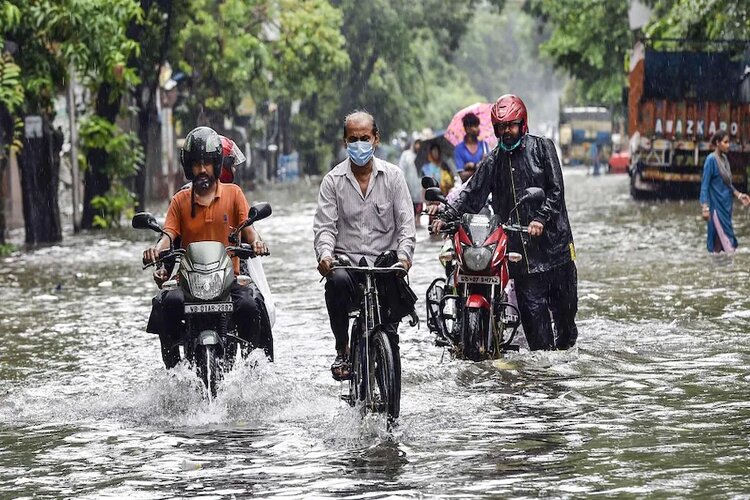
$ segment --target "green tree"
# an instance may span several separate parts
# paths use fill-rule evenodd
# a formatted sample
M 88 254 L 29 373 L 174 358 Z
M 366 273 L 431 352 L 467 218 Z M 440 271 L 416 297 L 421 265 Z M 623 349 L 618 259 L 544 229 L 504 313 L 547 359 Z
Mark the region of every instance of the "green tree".
M 22 105 L 24 100 L 24 92 L 21 83 L 21 69 L 15 62 L 11 54 L 3 49 L 0 53 L 0 245 L 4 245 L 6 228 L 4 180 L 6 175 L 11 148 L 14 141 L 14 121 L 13 116 Z M 20 9 L 9 1 L 3 0 L 0 4 L 0 26 L 4 26 L 3 32 L 17 26 L 20 21 Z M 5 41 L 3 36 L 3 46 Z
M 236 108 L 244 96 L 265 97 L 268 93 L 268 45 L 261 40 L 260 32 L 268 20 L 269 0 L 226 0 L 220 3 L 213 0 L 189 0 L 188 14 L 176 35 L 176 43 L 172 60 L 190 76 L 189 93 L 179 111 L 180 118 L 191 127 L 195 124 L 204 124 L 223 132 L 224 118 L 234 116 Z
M 294 100 L 308 100 L 337 86 L 330 76 L 348 66 L 348 60 L 341 31 L 341 13 L 326 0 L 229 0 L 219 3 L 209 0 L 190 0 L 189 11 L 176 34 L 176 43 L 170 58 L 191 77 L 187 97 L 178 108 L 180 120 L 189 128 L 199 123 L 208 125 L 224 133 L 224 119 L 236 117 L 236 110 L 241 101 L 249 96 L 256 103 L 277 102 L 283 152 L 288 153 L 292 150 L 293 131 L 299 134 L 299 145 L 305 150 L 315 150 L 320 139 L 315 133 L 316 123 L 292 127 L 291 105 Z M 263 113 L 268 106 L 260 106 Z
M 142 168 L 138 169 L 133 179 L 133 188 L 141 208 L 145 207 L 146 199 L 146 174 L 161 166 L 161 121 L 159 115 L 157 98 L 161 70 L 171 57 L 174 60 L 177 27 L 185 24 L 189 14 L 187 2 L 170 0 L 140 0 L 140 7 L 143 13 L 142 21 L 138 19 L 132 19 L 127 29 L 127 35 L 129 39 L 138 41 L 140 48 L 139 53 L 132 53 L 127 65 L 137 74 L 137 82 L 131 91 L 131 98 L 137 110 L 136 133 L 144 153 Z
M 750 40 L 750 4 L 746 2 L 739 2 L 732 0 L 655 0 L 650 3 L 654 10 L 653 20 L 646 28 L 645 32 L 647 36 L 655 38 L 676 38 L 685 39 L 690 46 L 690 41 L 703 42 L 709 40 Z
M 438 0 L 420 0 L 412 2 L 392 2 L 385 0 L 374 0 L 366 5 L 350 0 L 332 0 L 332 4 L 342 12 L 343 20 L 341 31 L 346 41 L 349 65 L 328 78 L 336 88 L 318 91 L 303 103 L 299 122 L 316 123 L 316 131 L 330 145 L 339 144 L 342 133 L 341 118 L 354 109 L 367 109 L 377 118 L 382 137 L 387 138 L 396 130 L 411 128 L 415 123 L 422 122 L 426 114 L 431 79 L 436 75 L 443 75 L 444 61 L 452 56 L 465 32 L 466 24 L 479 2 L 464 0 L 448 3 Z M 326 156 L 319 155 L 307 159 L 309 171 L 330 167 L 331 148 Z
M 520 95 L 528 107 L 532 128 L 544 122 L 557 122 L 558 97 L 566 79 L 563 71 L 554 71 L 551 59 L 540 54 L 539 47 L 549 36 L 537 20 L 517 7 L 509 5 L 501 12 L 496 12 L 487 6 L 476 11 L 469 21 L 467 31 L 450 61 L 433 63 L 430 67 L 439 69 L 436 75 L 431 77 L 428 89 L 429 97 L 424 121 L 433 128 L 443 128 L 458 109 L 475 102 L 494 102 L 501 94 L 512 93 Z M 432 49 L 426 49 L 428 55 L 436 52 Z
M 587 102 L 614 105 L 621 101 L 622 89 L 626 82 L 626 76 L 623 70 L 626 55 L 632 46 L 633 39 L 628 24 L 628 1 L 613 2 L 606 0 L 529 0 L 528 5 L 529 11 L 540 18 L 551 27 L 551 37 L 541 45 L 542 53 L 551 57 L 556 66 L 563 69 L 580 82 L 583 95 Z
M 324 123 L 318 120 L 294 119 L 291 114 L 291 103 L 296 100 L 307 102 L 315 95 L 334 94 L 339 86 L 329 76 L 348 69 L 349 59 L 344 47 L 346 41 L 341 33 L 342 16 L 340 11 L 332 6 L 327 0 L 310 0 L 301 2 L 297 0 L 281 0 L 278 5 L 280 10 L 275 17 L 279 20 L 279 40 L 272 44 L 271 70 L 273 77 L 271 84 L 271 98 L 279 103 L 279 126 L 281 134 L 282 152 L 287 155 L 293 150 L 293 141 L 302 152 L 304 164 L 315 163 L 315 158 L 326 145 L 322 140 Z M 336 109 L 329 106 L 329 114 Z
M 12 42 L 24 56 L 15 61 L 21 70 L 21 82 L 24 92 L 24 101 L 15 114 L 40 116 L 42 125 L 40 138 L 29 137 L 30 130 L 26 130 L 19 162 L 22 182 L 27 243 L 32 244 L 58 241 L 62 238 L 57 195 L 59 172 L 59 153 L 62 143 L 61 132 L 52 130 L 51 123 L 54 116 L 53 101 L 67 81 L 68 68 L 73 67 L 96 97 L 97 103 L 96 111 L 100 111 L 100 104 L 105 103 L 109 110 L 120 108 L 116 103 L 120 90 L 135 81 L 135 74 L 125 67 L 125 61 L 139 46 L 125 36 L 125 27 L 130 20 L 140 15 L 140 9 L 133 0 L 91 0 L 84 2 L 72 0 L 57 1 L 47 0 L 5 2 L 15 6 L 19 14 L 14 25 L 4 26 L 4 40 Z M 98 171 L 100 164 L 95 156 L 89 155 L 87 174 Z M 88 202 L 93 198 L 89 195 L 92 186 L 86 183 Z M 107 116 L 111 123 L 115 116 Z

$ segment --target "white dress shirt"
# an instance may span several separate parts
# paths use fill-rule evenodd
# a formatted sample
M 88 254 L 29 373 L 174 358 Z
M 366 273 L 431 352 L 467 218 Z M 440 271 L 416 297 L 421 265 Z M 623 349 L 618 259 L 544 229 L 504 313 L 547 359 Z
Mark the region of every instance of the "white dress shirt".
M 416 233 L 412 200 L 404 177 L 399 167 L 378 158 L 373 158 L 373 168 L 366 192 L 363 196 L 358 182 L 351 169 L 349 158 L 340 163 L 325 176 L 321 184 L 314 221 L 314 245 L 317 259 L 335 255 L 345 255 L 356 265 L 363 256 L 371 266 L 377 256 L 386 251 L 396 250 L 399 258 L 406 259 L 411 262 L 415 247 Z

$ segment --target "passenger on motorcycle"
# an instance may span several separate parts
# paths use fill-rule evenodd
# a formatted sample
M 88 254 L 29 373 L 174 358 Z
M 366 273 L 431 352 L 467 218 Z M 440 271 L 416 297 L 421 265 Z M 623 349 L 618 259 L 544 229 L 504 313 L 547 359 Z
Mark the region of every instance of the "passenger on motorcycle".
M 182 249 L 197 241 L 218 241 L 229 247 L 229 236 L 232 228 L 239 226 L 248 216 L 249 206 L 241 189 L 236 185 L 219 183 L 215 173 L 221 168 L 223 159 L 221 137 L 209 127 L 198 127 L 187 134 L 180 158 L 186 178 L 192 182 L 190 188 L 179 191 L 170 202 L 163 230 L 173 239 L 180 238 Z M 263 328 L 260 307 L 253 295 L 254 288 L 238 286 L 236 282 L 232 287 L 233 319 L 237 325 L 240 337 L 255 347 L 263 348 L 269 358 L 273 356 L 270 328 Z M 168 292 L 163 296 L 161 312 L 162 326 L 159 332 L 163 360 L 167 368 L 173 368 L 180 360 L 178 347 L 180 327 L 184 314 L 184 294 L 179 288 Z M 267 252 L 266 246 L 252 226 L 242 230 L 242 239 L 251 244 L 256 254 L 263 254 Z M 146 249 L 143 254 L 143 264 L 155 262 L 159 257 L 160 252 L 169 248 L 169 238 L 161 238 L 155 247 Z M 235 275 L 239 273 L 239 261 L 234 258 Z M 162 281 L 167 277 L 163 275 L 154 278 Z
M 331 327 L 335 338 L 336 358 L 330 369 L 336 380 L 348 378 L 351 369 L 348 358 L 348 313 L 359 305 L 358 284 L 353 274 L 345 270 L 334 270 L 330 275 L 334 256 L 346 256 L 355 266 L 363 259 L 371 266 L 379 255 L 396 249 L 398 259 L 406 269 L 410 268 L 415 245 L 416 234 L 413 207 L 406 181 L 399 167 L 373 156 L 381 140 L 373 115 L 359 110 L 348 115 L 344 122 L 344 140 L 347 146 L 348 158 L 334 167 L 324 178 L 321 184 L 314 222 L 314 245 L 320 274 L 327 277 L 325 296 Z M 393 349 L 397 350 L 397 323 L 392 323 L 385 327 L 393 341 Z
M 578 333 L 575 321 L 577 310 L 577 270 L 574 262 L 575 250 L 564 198 L 564 188 L 561 168 L 552 140 L 528 134 L 527 108 L 519 97 L 508 94 L 500 97 L 492 108 L 491 118 L 499 144 L 481 163 L 453 205 L 460 212 L 478 213 L 491 193 L 494 212 L 504 221 L 512 216 L 512 222 L 528 226 L 528 237 L 519 233 L 509 233 L 509 251 L 520 253 L 524 257 L 519 263 L 511 263 L 510 272 L 514 281 L 523 328 L 531 350 L 569 349 L 575 345 Z M 540 204 L 522 204 L 511 215 L 510 211 L 527 187 L 543 188 L 547 198 Z M 445 223 L 436 218 L 432 229 L 437 232 Z M 432 213 L 437 213 L 439 207 L 432 206 L 427 209 Z

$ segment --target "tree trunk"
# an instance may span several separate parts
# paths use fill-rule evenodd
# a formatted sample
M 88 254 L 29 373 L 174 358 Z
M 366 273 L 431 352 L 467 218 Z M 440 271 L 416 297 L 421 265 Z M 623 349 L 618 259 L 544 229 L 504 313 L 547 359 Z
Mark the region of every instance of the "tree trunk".
M 9 164 L 10 146 L 12 142 L 13 122 L 12 118 L 5 107 L 0 106 L 0 244 L 6 244 L 5 234 L 7 229 L 6 214 L 5 210 L 7 193 L 6 184 Z
M 63 135 L 61 131 L 52 129 L 48 116 L 43 116 L 42 137 L 24 138 L 22 151 L 18 158 L 21 181 L 23 208 L 26 237 L 26 244 L 33 245 L 58 242 L 62 240 L 62 236 L 58 198 L 60 158 L 59 153 L 62 147 Z
M 105 170 L 105 166 L 108 159 L 108 153 L 103 149 L 96 148 L 88 151 L 87 156 L 87 167 L 85 175 L 84 204 L 81 225 L 82 229 L 92 229 L 95 211 L 91 204 L 92 200 L 98 196 L 103 196 L 110 190 L 110 180 Z M 115 121 L 119 108 L 119 99 L 112 99 L 112 90 L 108 83 L 103 83 L 98 91 L 96 105 L 96 114 L 101 117 L 111 122 Z
M 291 103 L 287 101 L 279 102 L 279 126 L 281 137 L 281 148 L 282 154 L 287 155 L 291 154 L 292 150 L 292 133 L 291 110 Z

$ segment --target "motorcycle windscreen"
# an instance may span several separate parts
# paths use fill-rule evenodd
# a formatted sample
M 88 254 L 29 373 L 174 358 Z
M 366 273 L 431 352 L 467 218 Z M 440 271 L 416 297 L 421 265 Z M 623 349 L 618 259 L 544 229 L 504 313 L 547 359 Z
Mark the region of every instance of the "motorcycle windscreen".
M 200 272 L 212 271 L 217 270 L 223 267 L 224 261 L 229 259 L 226 253 L 224 245 L 220 242 L 212 241 L 203 241 L 189 244 L 186 251 L 186 258 L 191 264 L 193 269 Z
M 482 214 L 464 214 L 462 217 L 461 223 L 472 242 L 474 246 L 481 246 L 489 236 L 496 230 L 500 223 L 499 217 L 495 215 L 490 217 Z

